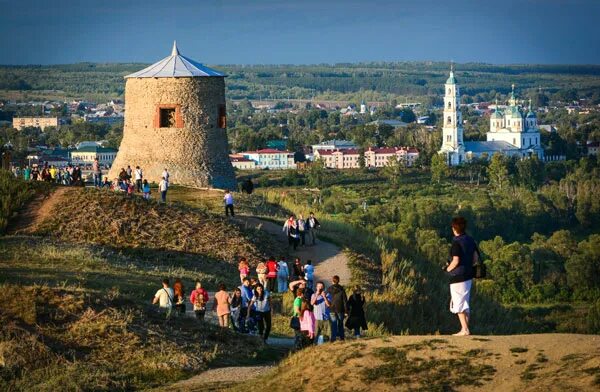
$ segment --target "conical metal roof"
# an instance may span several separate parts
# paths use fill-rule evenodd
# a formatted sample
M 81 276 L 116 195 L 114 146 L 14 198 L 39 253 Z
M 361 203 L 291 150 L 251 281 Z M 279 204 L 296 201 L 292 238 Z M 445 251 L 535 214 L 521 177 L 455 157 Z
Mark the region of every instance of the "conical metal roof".
M 224 74 L 205 66 L 180 54 L 175 40 L 173 46 L 171 55 L 137 72 L 125 76 L 125 78 L 149 78 L 172 77 L 224 77 Z

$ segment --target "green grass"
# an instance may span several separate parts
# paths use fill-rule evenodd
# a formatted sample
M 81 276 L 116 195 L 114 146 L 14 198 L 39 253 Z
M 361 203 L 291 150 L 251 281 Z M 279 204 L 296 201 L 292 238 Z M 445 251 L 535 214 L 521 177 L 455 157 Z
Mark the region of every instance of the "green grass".
M 14 218 L 19 209 L 20 209 L 37 194 L 48 196 L 50 189 L 49 184 L 44 182 L 25 182 L 24 180 L 15 178 L 12 173 L 0 168 L 0 235 L 4 234 L 10 219 Z

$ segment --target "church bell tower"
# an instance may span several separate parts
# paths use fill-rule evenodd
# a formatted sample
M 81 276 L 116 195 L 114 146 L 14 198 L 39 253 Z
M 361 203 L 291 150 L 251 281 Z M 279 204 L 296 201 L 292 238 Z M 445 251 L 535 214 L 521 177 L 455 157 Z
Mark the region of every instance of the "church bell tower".
M 447 155 L 447 163 L 450 165 L 459 165 L 464 159 L 463 133 L 462 120 L 460 109 L 460 100 L 459 87 L 454 76 L 453 66 L 451 66 L 450 74 L 445 84 L 444 106 L 443 115 L 443 137 L 442 146 L 439 153 Z

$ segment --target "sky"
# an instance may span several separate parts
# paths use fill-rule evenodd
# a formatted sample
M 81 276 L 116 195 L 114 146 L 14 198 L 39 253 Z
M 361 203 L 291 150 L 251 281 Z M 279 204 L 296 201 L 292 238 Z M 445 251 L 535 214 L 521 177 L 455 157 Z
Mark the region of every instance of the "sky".
M 600 0 L 296 0 L 111 0 L 76 1 L 72 0 L 0 0 L 0 64 L 61 64 L 83 62 L 154 62 L 169 55 L 173 40 L 177 40 L 182 55 L 207 64 L 304 64 L 376 61 L 433 61 L 478 62 L 500 64 L 600 64 Z

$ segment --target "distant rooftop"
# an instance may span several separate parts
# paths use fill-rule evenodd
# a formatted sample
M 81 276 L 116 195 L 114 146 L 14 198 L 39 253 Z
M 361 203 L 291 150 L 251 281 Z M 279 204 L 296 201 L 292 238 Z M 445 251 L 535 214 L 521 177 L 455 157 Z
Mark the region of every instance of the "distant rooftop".
M 174 42 L 171 55 L 150 66 L 132 74 L 125 76 L 125 78 L 150 78 L 173 77 L 224 77 L 224 74 L 203 65 L 180 54 L 176 42 Z

